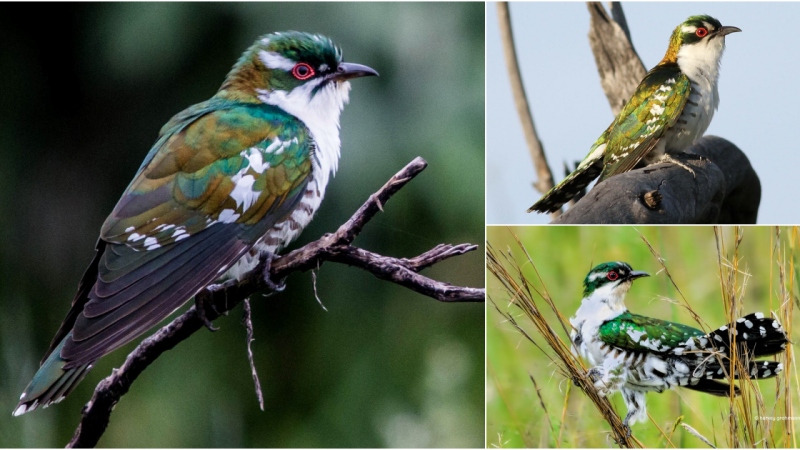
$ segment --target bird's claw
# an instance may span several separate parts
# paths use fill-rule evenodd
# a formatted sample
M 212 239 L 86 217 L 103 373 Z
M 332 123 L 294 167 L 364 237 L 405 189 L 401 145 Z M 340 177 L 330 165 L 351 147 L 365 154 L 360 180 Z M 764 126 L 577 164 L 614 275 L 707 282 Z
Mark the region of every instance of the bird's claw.
M 632 434 L 632 430 L 630 426 L 629 425 L 629 421 L 633 414 L 630 410 L 628 412 L 623 422 L 623 427 L 625 431 L 626 435 L 626 439 L 630 439 L 630 438 Z
M 284 290 L 286 286 L 285 278 L 281 279 L 277 284 L 271 280 L 271 263 L 274 258 L 274 254 L 269 254 L 264 260 L 264 268 L 262 274 L 263 279 L 268 288 L 273 291 L 280 292 Z
M 196 295 L 195 296 L 195 305 L 198 317 L 203 323 L 206 328 L 213 332 L 219 331 L 219 328 L 214 326 L 211 320 L 207 317 L 205 313 L 205 309 L 206 305 L 216 312 L 216 310 L 211 302 L 208 301 L 208 290 L 203 290 Z
M 662 157 L 661 162 L 671 163 L 676 165 L 686 170 L 692 174 L 693 178 L 696 178 L 696 174 L 694 170 L 690 167 L 667 154 L 666 154 Z

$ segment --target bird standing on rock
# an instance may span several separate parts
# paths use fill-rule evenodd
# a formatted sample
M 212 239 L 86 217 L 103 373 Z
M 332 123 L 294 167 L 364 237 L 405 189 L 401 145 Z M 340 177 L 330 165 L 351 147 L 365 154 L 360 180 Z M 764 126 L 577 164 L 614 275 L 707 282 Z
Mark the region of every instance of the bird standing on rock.
M 670 157 L 681 153 L 699 139 L 706 131 L 719 104 L 718 81 L 720 61 L 725 47 L 725 35 L 741 31 L 738 27 L 722 26 L 718 20 L 706 15 L 690 17 L 676 28 L 671 36 L 668 51 L 660 63 L 647 73 L 632 97 L 612 123 L 592 146 L 589 153 L 572 173 L 529 208 L 527 212 L 551 213 L 558 210 L 599 176 L 599 182 L 632 169 L 641 162 L 647 165 L 665 162 L 673 162 L 694 174 L 692 169 Z

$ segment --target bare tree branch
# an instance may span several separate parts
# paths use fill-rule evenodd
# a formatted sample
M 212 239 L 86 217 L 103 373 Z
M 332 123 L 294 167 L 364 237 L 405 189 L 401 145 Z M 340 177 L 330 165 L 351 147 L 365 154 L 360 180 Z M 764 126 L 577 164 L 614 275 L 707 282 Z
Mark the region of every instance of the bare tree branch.
M 537 174 L 537 180 L 532 184 L 542 195 L 554 187 L 553 177 L 545 156 L 541 142 L 538 137 L 528 102 L 521 76 L 513 38 L 508 2 L 500 1 L 497 5 L 499 25 L 506 63 L 509 74 L 512 92 L 530 154 Z M 550 214 L 553 219 L 557 218 L 561 214 L 560 210 Z
M 369 220 L 377 214 L 394 194 L 426 167 L 425 160 L 418 157 L 401 170 L 367 200 L 351 218 L 336 231 L 272 261 L 269 272 L 271 279 L 279 280 L 294 272 L 316 269 L 325 261 L 340 262 L 367 270 L 379 278 L 391 281 L 443 302 L 485 302 L 485 289 L 454 286 L 422 276 L 418 272 L 446 259 L 477 249 L 477 245 L 461 244 L 456 246 L 441 244 L 429 251 L 410 259 L 382 256 L 350 245 Z M 197 304 L 145 340 L 129 354 L 124 364 L 98 384 L 92 398 L 82 410 L 82 419 L 67 448 L 94 447 L 102 436 L 109 422 L 112 410 L 140 374 L 165 351 L 170 349 L 203 327 L 204 322 L 198 313 Z M 213 285 L 200 292 L 205 317 L 211 321 L 226 313 L 251 295 L 268 288 L 263 274 L 267 261 L 263 258 L 259 265 L 241 281 L 231 280 L 218 285 Z
M 612 13 L 622 21 L 624 25 L 618 24 L 606 11 L 601 2 L 587 2 L 591 18 L 590 22 L 589 39 L 601 80 L 601 84 L 611 106 L 614 116 L 618 115 L 627 101 L 631 98 L 647 71 L 634 49 L 627 30 L 627 26 L 621 6 L 612 7 Z

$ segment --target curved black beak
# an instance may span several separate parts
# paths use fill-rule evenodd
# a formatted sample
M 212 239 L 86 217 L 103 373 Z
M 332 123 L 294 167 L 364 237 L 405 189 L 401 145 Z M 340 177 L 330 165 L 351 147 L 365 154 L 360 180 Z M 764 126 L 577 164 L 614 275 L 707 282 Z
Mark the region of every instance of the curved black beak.
M 632 280 L 643 277 L 647 277 L 651 276 L 647 273 L 642 271 L 632 271 L 629 275 L 627 279 Z
M 719 36 L 723 36 L 736 32 L 741 32 L 742 30 L 737 27 L 731 26 L 724 26 L 717 30 L 716 35 Z
M 354 63 L 340 63 L 335 74 L 333 76 L 334 79 L 342 81 L 360 77 L 371 76 L 379 76 L 378 72 L 367 66 Z

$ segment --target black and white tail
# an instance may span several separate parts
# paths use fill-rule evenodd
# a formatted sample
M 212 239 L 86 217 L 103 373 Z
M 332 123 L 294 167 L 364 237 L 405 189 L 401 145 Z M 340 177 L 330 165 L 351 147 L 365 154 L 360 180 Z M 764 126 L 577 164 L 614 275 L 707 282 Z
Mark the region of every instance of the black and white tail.
M 718 351 L 730 355 L 731 342 L 729 336 L 732 329 L 738 344 L 746 348 L 751 358 L 756 358 L 773 355 L 783 352 L 789 342 L 786 333 L 777 319 L 766 317 L 761 313 L 757 312 L 744 316 L 733 323 L 713 331 L 706 336 L 714 345 Z
M 713 331 L 704 336 L 691 338 L 683 345 L 674 349 L 673 353 L 688 358 L 694 357 L 691 377 L 695 380 L 685 387 L 714 395 L 725 396 L 730 394 L 730 386 L 726 383 L 715 381 L 727 379 L 730 371 L 730 359 L 732 344 L 730 337 L 732 332 L 735 337 L 737 348 L 737 358 L 747 366 L 747 376 L 752 379 L 762 379 L 774 377 L 783 370 L 783 364 L 776 361 L 755 361 L 756 358 L 775 355 L 784 351 L 789 341 L 785 331 L 777 320 L 766 317 L 761 313 L 754 313 L 745 316 L 730 324 Z M 734 368 L 733 379 L 741 378 L 739 371 Z M 737 396 L 740 390 L 734 386 L 734 392 Z

